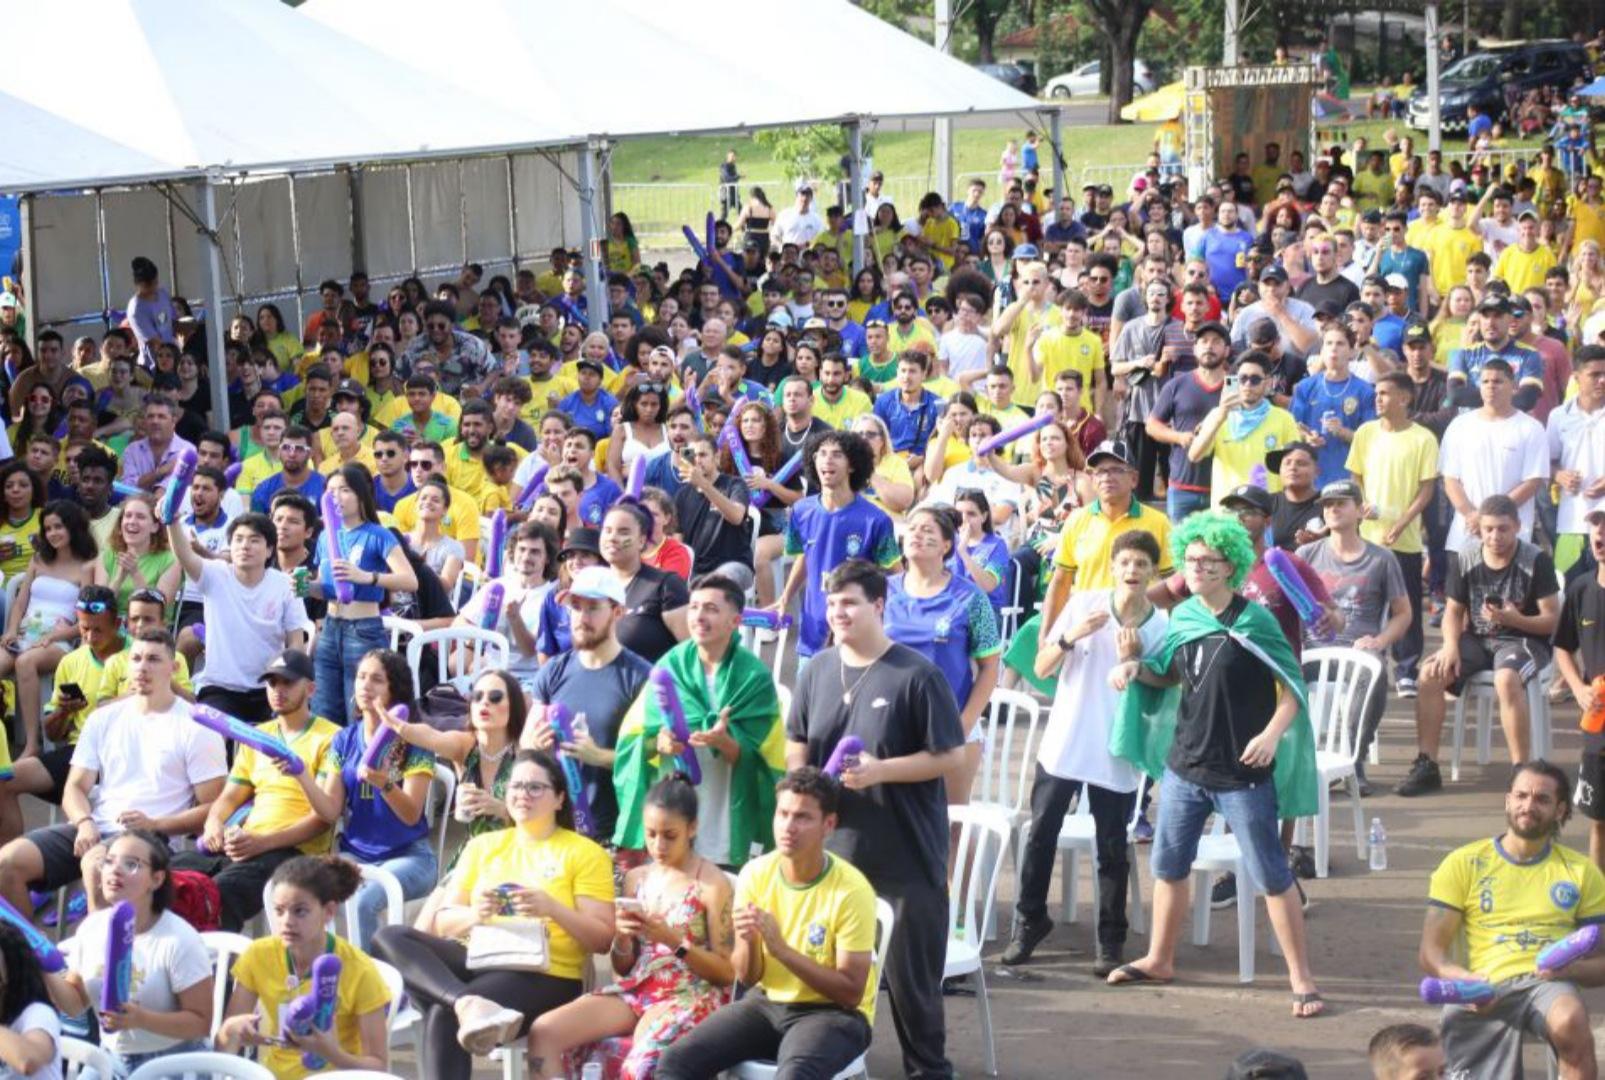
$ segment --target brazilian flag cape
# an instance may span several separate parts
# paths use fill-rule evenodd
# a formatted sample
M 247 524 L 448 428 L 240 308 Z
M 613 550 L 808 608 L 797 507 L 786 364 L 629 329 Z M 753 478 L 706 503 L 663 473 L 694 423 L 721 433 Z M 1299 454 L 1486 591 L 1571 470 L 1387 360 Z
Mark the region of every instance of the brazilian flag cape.
M 785 773 L 785 735 L 772 672 L 752 653 L 733 641 L 715 674 L 713 699 L 693 640 L 674 646 L 657 664 L 673 676 L 691 733 L 714 728 L 723 709 L 730 709 L 728 733 L 742 748 L 732 770 L 729 795 L 731 824 L 730 851 L 717 860 L 736 867 L 748 860 L 755 840 L 765 852 L 773 848 L 772 823 L 775 806 L 775 785 Z M 615 747 L 614 781 L 619 809 L 613 843 L 624 849 L 644 848 L 642 817 L 646 793 L 659 778 L 676 770 L 676 759 L 661 760 L 655 742 L 667 722 L 649 682 L 624 716 Z
M 1167 674 L 1178 647 L 1212 634 L 1224 633 L 1267 666 L 1278 681 L 1280 693 L 1292 693 L 1299 703 L 1296 717 L 1282 737 L 1274 760 L 1274 781 L 1281 818 L 1307 817 L 1317 812 L 1319 776 L 1316 763 L 1314 734 L 1309 716 L 1305 684 L 1300 667 L 1276 619 L 1260 605 L 1250 602 L 1232 627 L 1226 627 L 1198 597 L 1190 597 L 1171 611 L 1167 637 L 1157 654 L 1144 662 L 1154 674 Z M 1181 687 L 1155 688 L 1134 679 L 1124 693 L 1110 737 L 1109 752 L 1141 769 L 1156 780 L 1162 776 L 1174 738 Z

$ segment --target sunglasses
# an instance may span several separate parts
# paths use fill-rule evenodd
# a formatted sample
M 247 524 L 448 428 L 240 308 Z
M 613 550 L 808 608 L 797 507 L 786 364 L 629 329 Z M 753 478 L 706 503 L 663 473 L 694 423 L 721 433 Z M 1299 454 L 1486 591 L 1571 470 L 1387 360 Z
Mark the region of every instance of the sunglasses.
M 112 605 L 105 601 L 99 600 L 86 601 L 80 600 L 75 603 L 76 610 L 93 614 L 101 614 L 112 608 Z
M 434 464 L 432 460 L 412 460 L 408 462 L 409 469 L 428 468 L 432 468 Z
M 400 457 L 402 452 L 396 451 L 375 450 L 373 453 L 376 459 L 383 460 Z
M 476 690 L 472 696 L 472 702 L 477 703 L 483 701 L 493 705 L 499 705 L 506 700 L 506 690 L 499 688 Z
M 129 598 L 130 602 L 158 603 L 165 607 L 166 600 L 163 594 L 156 590 L 150 589 L 140 589 L 134 591 Z
M 1248 386 L 1258 386 L 1264 383 L 1267 378 L 1263 375 L 1239 375 L 1239 380 L 1240 384 Z

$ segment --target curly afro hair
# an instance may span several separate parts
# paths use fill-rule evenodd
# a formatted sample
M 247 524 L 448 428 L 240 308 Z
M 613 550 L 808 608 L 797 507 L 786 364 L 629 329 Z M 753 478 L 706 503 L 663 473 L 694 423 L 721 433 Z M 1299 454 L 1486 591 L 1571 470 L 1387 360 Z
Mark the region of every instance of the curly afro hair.
M 1186 551 L 1193 543 L 1201 543 L 1228 560 L 1233 568 L 1230 584 L 1234 590 L 1238 588 L 1256 561 L 1254 545 L 1248 532 L 1235 516 L 1224 512 L 1211 510 L 1194 513 L 1183 520 L 1171 535 L 1172 557 L 1177 566 L 1184 565 Z

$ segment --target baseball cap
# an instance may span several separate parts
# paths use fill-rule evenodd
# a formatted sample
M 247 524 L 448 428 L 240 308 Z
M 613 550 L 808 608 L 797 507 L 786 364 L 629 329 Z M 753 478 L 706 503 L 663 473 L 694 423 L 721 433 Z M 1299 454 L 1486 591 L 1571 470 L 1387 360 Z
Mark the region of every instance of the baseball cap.
M 1343 306 L 1335 300 L 1323 300 L 1316 305 L 1314 315 L 1317 320 L 1325 319 L 1338 318 L 1343 315 Z
M 1123 442 L 1113 441 L 1105 441 L 1095 448 L 1092 453 L 1088 456 L 1087 463 L 1089 467 L 1096 466 L 1101 460 L 1112 460 L 1127 467 L 1134 467 L 1129 451 Z
M 333 398 L 348 397 L 361 401 L 367 393 L 361 383 L 352 378 L 346 378 L 339 383 L 332 396 Z
M 1303 441 L 1295 441 L 1275 450 L 1268 451 L 1265 458 L 1265 466 L 1271 473 L 1279 472 L 1280 465 L 1287 454 L 1297 450 L 1301 450 L 1308 454 L 1313 460 L 1317 455 L 1316 449 L 1308 443 Z
M 1376 209 L 1372 209 L 1365 212 L 1360 219 L 1362 223 L 1369 224 L 1380 225 L 1382 221 L 1382 215 L 1380 211 Z
M 622 607 L 625 603 L 624 587 L 612 570 L 605 566 L 590 566 L 582 569 L 573 575 L 570 586 L 559 594 L 558 603 L 565 603 L 572 597 L 595 600 L 605 600 Z
M 1523 296 L 1518 294 L 1510 297 L 1508 305 L 1511 315 L 1518 318 L 1525 317 L 1531 314 L 1530 302 Z
M 1229 331 L 1223 324 L 1217 321 L 1206 321 L 1199 326 L 1195 333 L 1195 339 L 1207 333 L 1214 333 L 1229 343 L 1231 339 Z
M 1014 249 L 1013 257 L 1016 259 L 1027 259 L 1040 257 L 1040 251 L 1035 245 L 1028 243 L 1022 243 Z
M 1385 287 L 1392 290 L 1407 291 L 1409 287 L 1409 282 L 1401 273 L 1390 273 L 1384 277 L 1384 283 Z
M 599 531 L 591 527 L 580 527 L 570 531 L 568 538 L 560 552 L 560 559 L 565 558 L 572 553 L 580 552 L 589 553 L 601 557 L 599 542 Z
M 1322 502 L 1333 500 L 1348 499 L 1358 502 L 1363 502 L 1363 495 L 1358 485 L 1351 480 L 1339 480 L 1327 484 L 1320 489 L 1319 498 Z
M 1261 346 L 1270 344 L 1279 340 L 1280 332 L 1275 323 L 1270 318 L 1258 319 L 1249 327 L 1247 337 L 1249 342 L 1254 345 Z
M 1113 195 L 1113 189 L 1111 185 L 1105 183 L 1098 186 L 1097 191 L 1097 195 L 1112 197 Z
M 1507 298 L 1490 292 L 1481 300 L 1476 309 L 1478 313 L 1501 314 L 1509 314 L 1511 310 L 1510 302 Z
M 828 329 L 828 323 L 822 317 L 814 316 L 807 319 L 803 325 L 803 330 Z
M 271 678 L 278 678 L 290 681 L 312 681 L 315 677 L 315 669 L 312 659 L 303 651 L 291 648 L 283 650 L 269 662 L 259 677 L 259 682 L 264 682 Z
M 18 300 L 14 293 L 8 292 L 0 292 L 0 308 L 15 308 L 19 306 Z
M 795 191 L 799 194 L 805 193 L 812 194 L 813 190 L 812 184 L 805 180 L 801 180 L 796 183 Z
M 1242 1054 L 1230 1064 L 1225 1075 L 1226 1080 L 1307 1080 L 1307 1069 L 1296 1059 L 1270 1048 L 1255 1048 Z
M 1403 343 L 1408 344 L 1429 343 L 1433 340 L 1430 329 L 1426 324 L 1419 321 L 1413 321 L 1407 325 L 1403 335 Z
M 1268 516 L 1272 513 L 1274 506 L 1272 496 L 1263 488 L 1254 485 L 1244 484 L 1235 488 L 1221 500 L 1220 505 L 1226 509 L 1235 509 L 1243 507 L 1257 511 Z
M 1276 281 L 1282 283 L 1286 283 L 1288 279 L 1286 271 L 1279 266 L 1273 264 L 1268 266 L 1260 272 L 1259 279 L 1261 282 L 1268 281 Z
M 588 369 L 595 371 L 599 375 L 606 374 L 603 365 L 598 361 L 594 359 L 586 357 L 582 357 L 575 362 L 576 371 Z

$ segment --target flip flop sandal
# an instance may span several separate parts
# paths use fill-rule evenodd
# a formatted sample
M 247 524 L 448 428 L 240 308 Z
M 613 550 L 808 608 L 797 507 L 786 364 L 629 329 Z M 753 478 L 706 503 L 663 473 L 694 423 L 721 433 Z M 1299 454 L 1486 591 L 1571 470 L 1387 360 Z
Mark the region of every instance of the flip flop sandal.
M 1132 964 L 1125 964 L 1115 969 L 1112 974 L 1120 976 L 1118 981 L 1107 982 L 1112 986 L 1130 985 L 1144 983 L 1156 985 L 1166 985 L 1173 981 L 1168 978 L 1158 978 Z
M 1322 994 L 1318 992 L 1294 993 L 1295 1008 L 1301 1010 L 1305 1005 L 1318 1004 L 1322 1007 L 1314 1013 L 1307 1013 L 1300 1011 L 1294 1014 L 1295 1019 L 1315 1019 L 1325 1014 L 1325 1003 Z

